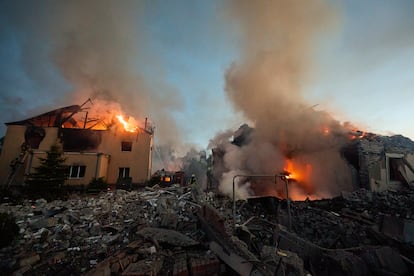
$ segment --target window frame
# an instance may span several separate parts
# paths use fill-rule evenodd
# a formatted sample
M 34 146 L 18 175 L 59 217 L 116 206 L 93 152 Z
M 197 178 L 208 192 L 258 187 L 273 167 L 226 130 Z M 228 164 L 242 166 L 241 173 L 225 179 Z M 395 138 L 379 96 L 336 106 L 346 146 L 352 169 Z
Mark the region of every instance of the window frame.
M 124 152 L 131 152 L 132 150 L 132 142 L 130 141 L 122 141 L 121 144 L 121 151 Z
M 70 165 L 68 169 L 68 179 L 81 179 L 85 177 L 86 173 L 86 166 L 84 165 Z M 74 168 L 76 168 L 76 175 L 74 173 Z M 71 176 L 74 174 L 75 176 Z
M 130 167 L 119 167 L 118 174 L 118 179 L 126 179 L 130 178 Z

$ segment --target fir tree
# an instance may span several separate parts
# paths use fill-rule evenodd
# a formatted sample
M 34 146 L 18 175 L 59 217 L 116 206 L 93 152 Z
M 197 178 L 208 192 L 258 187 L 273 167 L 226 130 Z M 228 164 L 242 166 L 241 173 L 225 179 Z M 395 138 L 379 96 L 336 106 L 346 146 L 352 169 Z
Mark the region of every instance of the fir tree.
M 55 143 L 51 147 L 47 154 L 46 158 L 39 157 L 40 163 L 39 167 L 34 168 L 36 172 L 31 174 L 26 182 L 29 186 L 29 188 L 32 192 L 47 193 L 52 193 L 59 192 L 64 183 L 68 176 L 68 167 L 64 163 L 66 159 L 63 156 L 63 152 L 59 144 Z

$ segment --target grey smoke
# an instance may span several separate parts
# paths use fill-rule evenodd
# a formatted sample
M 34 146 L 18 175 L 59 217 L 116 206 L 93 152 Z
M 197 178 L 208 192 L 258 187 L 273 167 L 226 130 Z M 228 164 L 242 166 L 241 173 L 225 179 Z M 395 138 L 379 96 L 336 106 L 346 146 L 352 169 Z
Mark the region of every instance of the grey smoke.
M 225 143 L 212 141 L 213 145 L 226 148 L 224 167 L 220 189 L 229 194 L 231 183 L 230 179 L 236 174 L 276 174 L 283 171 L 287 157 L 304 166 L 309 164 L 313 167 L 310 181 L 313 186 L 312 195 L 318 197 L 330 196 L 350 187 L 351 183 L 349 169 L 339 153 L 339 149 L 346 141 L 347 129 L 325 112 L 311 108 L 312 104 L 305 102 L 303 95 L 303 87 L 309 75 L 309 71 L 312 67 L 312 50 L 314 39 L 335 23 L 335 11 L 324 1 L 231 1 L 226 11 L 227 19 L 239 25 L 242 57 L 226 71 L 226 92 L 234 107 L 243 113 L 247 120 L 254 125 L 255 131 L 249 144 L 238 147 Z M 248 183 L 236 192 L 242 198 L 251 193 L 251 187 Z M 328 127 L 330 134 L 324 135 L 323 129 Z M 293 192 L 297 195 L 305 193 L 300 189 Z
M 14 37 L 16 54 L 29 82 L 25 84 L 10 82 L 7 86 L 3 84 L 6 91 L 1 97 L 2 102 L 15 101 L 22 97 L 21 108 L 26 110 L 26 115 L 34 115 L 41 110 L 45 112 L 46 108 L 82 103 L 87 99 L 119 103 L 128 115 L 140 118 L 150 117 L 156 126 L 158 140 L 163 143 L 175 143 L 180 141 L 181 135 L 171 113 L 182 107 L 180 96 L 177 90 L 166 83 L 162 74 L 158 76 L 156 83 L 148 83 L 145 73 L 148 67 L 158 68 L 157 58 L 150 53 L 142 19 L 146 3 L 139 1 L 113 1 L 109 0 L 67 1 L 17 1 L 1 2 L 1 19 L 4 23 L 2 29 L 6 32 L 0 37 L 4 39 Z M 28 106 L 38 106 L 32 111 L 27 111 Z M 16 91 L 22 94 L 14 98 Z M 41 91 L 34 95 L 32 90 Z

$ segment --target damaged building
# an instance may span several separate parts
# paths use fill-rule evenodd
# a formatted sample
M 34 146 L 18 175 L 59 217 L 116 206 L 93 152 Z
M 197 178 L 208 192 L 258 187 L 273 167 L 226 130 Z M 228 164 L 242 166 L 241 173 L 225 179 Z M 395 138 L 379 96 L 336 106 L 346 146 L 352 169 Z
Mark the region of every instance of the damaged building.
M 92 115 L 88 108 L 84 108 L 84 105 L 73 105 L 56 109 L 40 115 L 20 121 L 6 123 L 7 129 L 0 158 L 0 177 L 3 187 L 22 184 L 27 176 L 40 164 L 39 156 L 44 158 L 53 144 L 58 143 L 62 145 L 66 165 L 69 166 L 67 185 L 86 185 L 94 178 L 103 178 L 110 184 L 123 183 L 143 183 L 149 180 L 151 174 L 153 134 L 153 128 L 146 119 L 143 126 L 128 126 L 128 122 L 120 115 L 102 118 L 102 116 L 97 117 Z
M 414 187 L 414 142 L 408 138 L 401 135 L 385 136 L 359 131 L 350 131 L 339 133 L 329 133 L 330 136 L 337 136 L 341 138 L 330 138 L 330 144 L 340 140 L 339 146 L 331 147 L 335 153 L 344 165 L 340 170 L 333 166 L 327 166 L 325 171 L 316 171 L 312 166 L 323 164 L 329 164 L 317 150 L 303 154 L 300 150 L 284 153 L 285 166 L 281 168 L 274 167 L 271 171 L 265 171 L 265 165 L 252 166 L 260 169 L 252 172 L 247 169 L 232 171 L 227 167 L 226 161 L 239 152 L 248 152 L 247 158 L 254 159 L 257 152 L 245 150 L 251 146 L 256 147 L 252 144 L 255 138 L 255 129 L 245 124 L 231 135 L 230 140 L 220 144 L 212 149 L 213 163 L 212 169 L 213 185 L 216 189 L 220 189 L 220 184 L 224 179 L 231 182 L 231 178 L 225 178 L 226 174 L 233 176 L 237 174 L 252 175 L 239 182 L 239 187 L 248 181 L 250 196 L 276 196 L 281 198 L 285 197 L 285 189 L 282 181 L 275 181 L 271 176 L 287 173 L 291 174 L 290 183 L 292 190 L 300 186 L 301 194 L 295 198 L 296 200 L 330 198 L 336 196 L 345 191 L 350 192 L 362 188 L 373 192 L 394 191 L 400 191 Z M 316 180 L 326 181 L 321 177 L 311 177 L 318 173 L 329 175 L 330 170 L 335 177 L 329 178 L 330 186 L 325 185 L 332 192 L 314 197 L 315 187 L 325 186 Z M 291 164 L 296 156 L 299 161 L 301 154 L 305 156 L 315 156 L 307 159 L 314 162 L 305 164 L 305 170 L 295 172 L 296 168 Z M 240 161 L 245 168 L 251 166 L 250 160 Z M 256 175 L 267 175 L 271 178 L 266 180 Z M 324 139 L 327 134 L 323 133 L 319 139 Z M 271 152 L 263 154 L 271 156 Z M 342 191 L 339 187 L 345 187 Z M 322 148 L 321 153 L 326 149 Z M 298 186 L 297 182 L 302 182 Z
M 401 135 L 387 136 L 376 135 L 371 133 L 360 133 L 354 133 L 355 137 L 343 150 L 343 154 L 355 172 L 355 181 L 359 187 L 378 192 L 389 190 L 399 191 L 410 186 L 411 188 L 414 183 L 414 142 L 409 139 Z
M 94 196 L 76 195 L 65 201 L 25 200 L 19 204 L 5 202 L 0 204 L 0 210 L 15 215 L 22 236 L 8 247 L 0 248 L 0 268 L 9 273 L 28 275 L 36 274 L 135 275 L 330 275 L 410 275 L 414 268 L 414 210 L 412 205 L 414 194 L 409 181 L 400 177 L 408 175 L 412 141 L 401 137 L 385 137 L 362 134 L 349 140 L 348 147 L 339 152 L 347 162 L 356 182 L 363 186 L 363 175 L 371 183 L 376 180 L 385 187 L 383 191 L 372 189 L 356 189 L 328 199 L 292 201 L 270 195 L 237 200 L 213 189 L 206 193 L 194 185 L 184 186 L 178 184 L 146 186 L 139 190 L 109 190 Z M 242 147 L 251 142 L 248 136 L 243 137 L 243 133 L 255 133 L 252 128 L 245 126 L 232 139 L 231 146 Z M 224 171 L 217 171 L 225 155 L 224 148 L 212 151 L 215 158 L 212 172 L 213 178 Z M 278 177 L 272 181 L 292 185 L 291 180 Z M 405 190 L 401 193 L 387 184 L 387 174 L 391 184 L 399 182 L 395 187 Z M 409 161 L 395 162 L 386 158 L 401 158 Z M 384 177 L 376 177 L 375 170 L 379 170 Z M 390 167 L 399 171 L 401 175 L 386 169 Z
M 217 188 L 206 193 L 194 185 L 188 186 L 179 184 L 146 186 L 139 190 L 111 190 L 92 196 L 74 195 L 66 201 L 25 200 L 18 204 L 4 202 L 0 204 L 0 211 L 15 215 L 20 237 L 9 246 L 0 249 L 0 268 L 7 273 L 27 275 L 74 274 L 101 275 L 409 275 L 414 268 L 414 211 L 413 207 L 414 191 L 411 186 L 413 142 L 401 136 L 387 137 L 362 133 L 347 133 L 348 143 L 336 153 L 345 160 L 354 191 L 344 192 L 332 198 L 316 200 L 292 201 L 262 191 L 265 196 L 252 196 L 243 200 L 225 196 L 219 188 L 218 176 L 224 174 L 226 150 L 237 149 L 248 145 L 255 130 L 244 124 L 232 137 L 229 147 L 213 148 L 213 166 L 210 172 Z M 77 118 L 82 109 L 79 105 L 52 111 L 30 119 L 9 124 L 2 155 L 2 163 L 10 167 L 16 157 L 10 154 L 13 145 L 21 166 L 16 166 L 14 179 L 7 175 L 8 183 L 17 183 L 35 164 L 36 156 L 42 156 L 59 137 L 68 163 L 72 167 L 79 163 L 85 166 L 85 180 L 90 167 L 93 173 L 100 173 L 115 182 L 121 177 L 122 168 L 130 166 L 129 176 L 134 183 L 150 174 L 135 174 L 131 166 L 150 166 L 150 155 L 153 132 L 149 126 L 135 131 L 127 131 L 117 122 L 107 123 L 90 119 L 85 115 Z M 295 180 L 273 174 L 270 186 L 285 184 L 292 188 Z M 139 151 L 149 154 L 147 163 L 136 157 Z M 68 183 L 77 184 L 82 180 L 69 178 Z M 171 175 L 161 171 L 159 176 L 165 179 Z M 252 191 L 256 182 L 250 180 Z M 139 160 L 143 163 L 134 163 L 130 160 Z

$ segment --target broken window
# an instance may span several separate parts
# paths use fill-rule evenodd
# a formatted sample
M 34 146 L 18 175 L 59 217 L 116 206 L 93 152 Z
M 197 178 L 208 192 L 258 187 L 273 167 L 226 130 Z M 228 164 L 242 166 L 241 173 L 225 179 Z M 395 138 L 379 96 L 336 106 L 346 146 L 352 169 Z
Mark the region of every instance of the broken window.
M 120 179 L 124 179 L 129 178 L 130 168 L 128 167 L 122 167 L 120 168 L 119 169 L 119 174 L 118 178 Z
M 404 169 L 404 165 L 403 158 L 389 158 L 389 177 L 390 181 L 397 181 L 402 183 L 406 183 L 406 181 L 402 174 L 402 172 Z
M 69 177 L 67 178 L 72 179 L 83 178 L 85 175 L 86 170 L 86 166 L 82 165 L 73 165 L 69 167 Z
M 123 141 L 122 143 L 121 141 L 121 150 L 124 151 L 132 151 L 132 142 Z
M 63 128 L 59 130 L 59 136 L 62 140 L 63 146 L 64 151 L 74 152 L 83 151 L 89 151 L 89 150 L 93 151 L 97 149 L 100 144 L 102 140 L 102 132 L 94 130 L 86 129 L 77 129 L 69 128 L 65 129 Z

